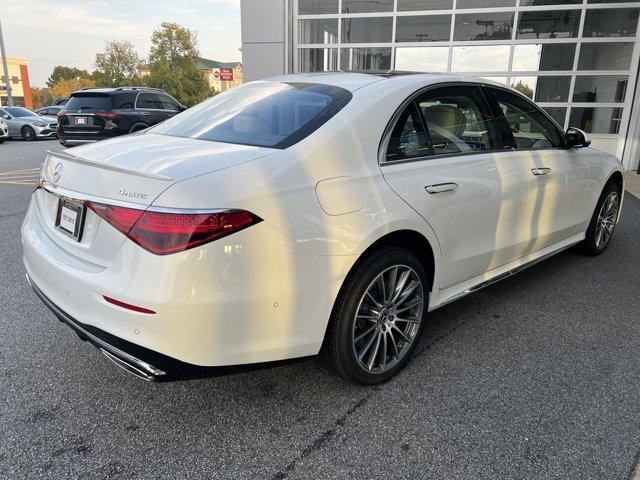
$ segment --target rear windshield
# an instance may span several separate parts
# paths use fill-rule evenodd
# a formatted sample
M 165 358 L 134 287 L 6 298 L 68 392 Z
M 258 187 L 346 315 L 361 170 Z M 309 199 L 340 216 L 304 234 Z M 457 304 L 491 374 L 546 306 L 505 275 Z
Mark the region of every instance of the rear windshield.
M 68 101 L 65 106 L 65 110 L 72 113 L 75 112 L 100 111 L 112 110 L 111 99 L 110 95 L 92 95 L 82 94 L 80 95 L 73 95 Z
M 350 92 L 338 87 L 318 84 L 267 82 L 255 82 L 228 90 L 166 121 L 149 131 L 153 133 L 204 140 L 284 149 L 298 142 L 310 134 L 331 118 L 347 104 L 352 96 Z

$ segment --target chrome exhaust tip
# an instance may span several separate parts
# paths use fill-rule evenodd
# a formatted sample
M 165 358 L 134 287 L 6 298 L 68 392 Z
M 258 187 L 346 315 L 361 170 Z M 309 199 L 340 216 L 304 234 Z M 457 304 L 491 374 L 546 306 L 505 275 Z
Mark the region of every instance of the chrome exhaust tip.
M 129 373 L 133 375 L 146 381 L 152 381 L 156 380 L 156 376 L 149 372 L 143 370 L 137 366 L 130 363 L 114 355 L 108 351 L 100 347 L 100 351 L 110 360 L 119 367 Z

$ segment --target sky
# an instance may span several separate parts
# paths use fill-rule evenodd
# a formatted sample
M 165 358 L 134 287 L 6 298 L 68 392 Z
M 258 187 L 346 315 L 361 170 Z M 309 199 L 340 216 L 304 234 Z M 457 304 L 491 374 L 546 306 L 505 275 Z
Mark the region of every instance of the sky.
M 128 40 L 133 44 L 141 57 L 146 58 L 149 52 L 151 33 L 166 21 L 176 22 L 198 33 L 200 53 L 202 57 L 224 62 L 241 60 L 240 13 L 239 0 L 1 0 L 0 18 L 4 35 L 7 56 L 27 58 L 31 85 L 43 87 L 54 66 L 59 65 L 82 68 L 92 71 L 94 67 L 95 54 L 104 49 L 106 42 L 113 40 Z

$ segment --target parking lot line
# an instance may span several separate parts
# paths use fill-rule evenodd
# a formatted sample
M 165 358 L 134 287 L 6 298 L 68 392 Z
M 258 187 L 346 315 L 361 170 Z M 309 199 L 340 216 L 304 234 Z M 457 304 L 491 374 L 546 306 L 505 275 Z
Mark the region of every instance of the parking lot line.
M 14 171 L 4 172 L 0 172 L 0 184 L 19 185 L 32 186 L 36 184 L 38 180 L 40 168 L 29 168 Z

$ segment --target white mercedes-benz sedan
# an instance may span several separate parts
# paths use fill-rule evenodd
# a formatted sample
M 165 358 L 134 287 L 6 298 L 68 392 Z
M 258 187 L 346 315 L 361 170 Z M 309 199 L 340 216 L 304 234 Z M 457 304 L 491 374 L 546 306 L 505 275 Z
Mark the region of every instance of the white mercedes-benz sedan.
M 445 74 L 366 74 L 342 72 L 292 75 L 249 83 L 214 97 L 142 133 L 48 154 L 21 231 L 28 282 L 53 313 L 125 370 L 152 381 L 208 375 L 242 365 L 252 366 L 319 354 L 330 371 L 359 384 L 375 384 L 389 379 L 407 363 L 431 311 L 574 245 L 590 256 L 604 252 L 618 222 L 624 189 L 621 163 L 613 156 L 590 148 L 587 134 L 573 127 L 565 132 L 546 113 L 521 94 L 486 80 Z

